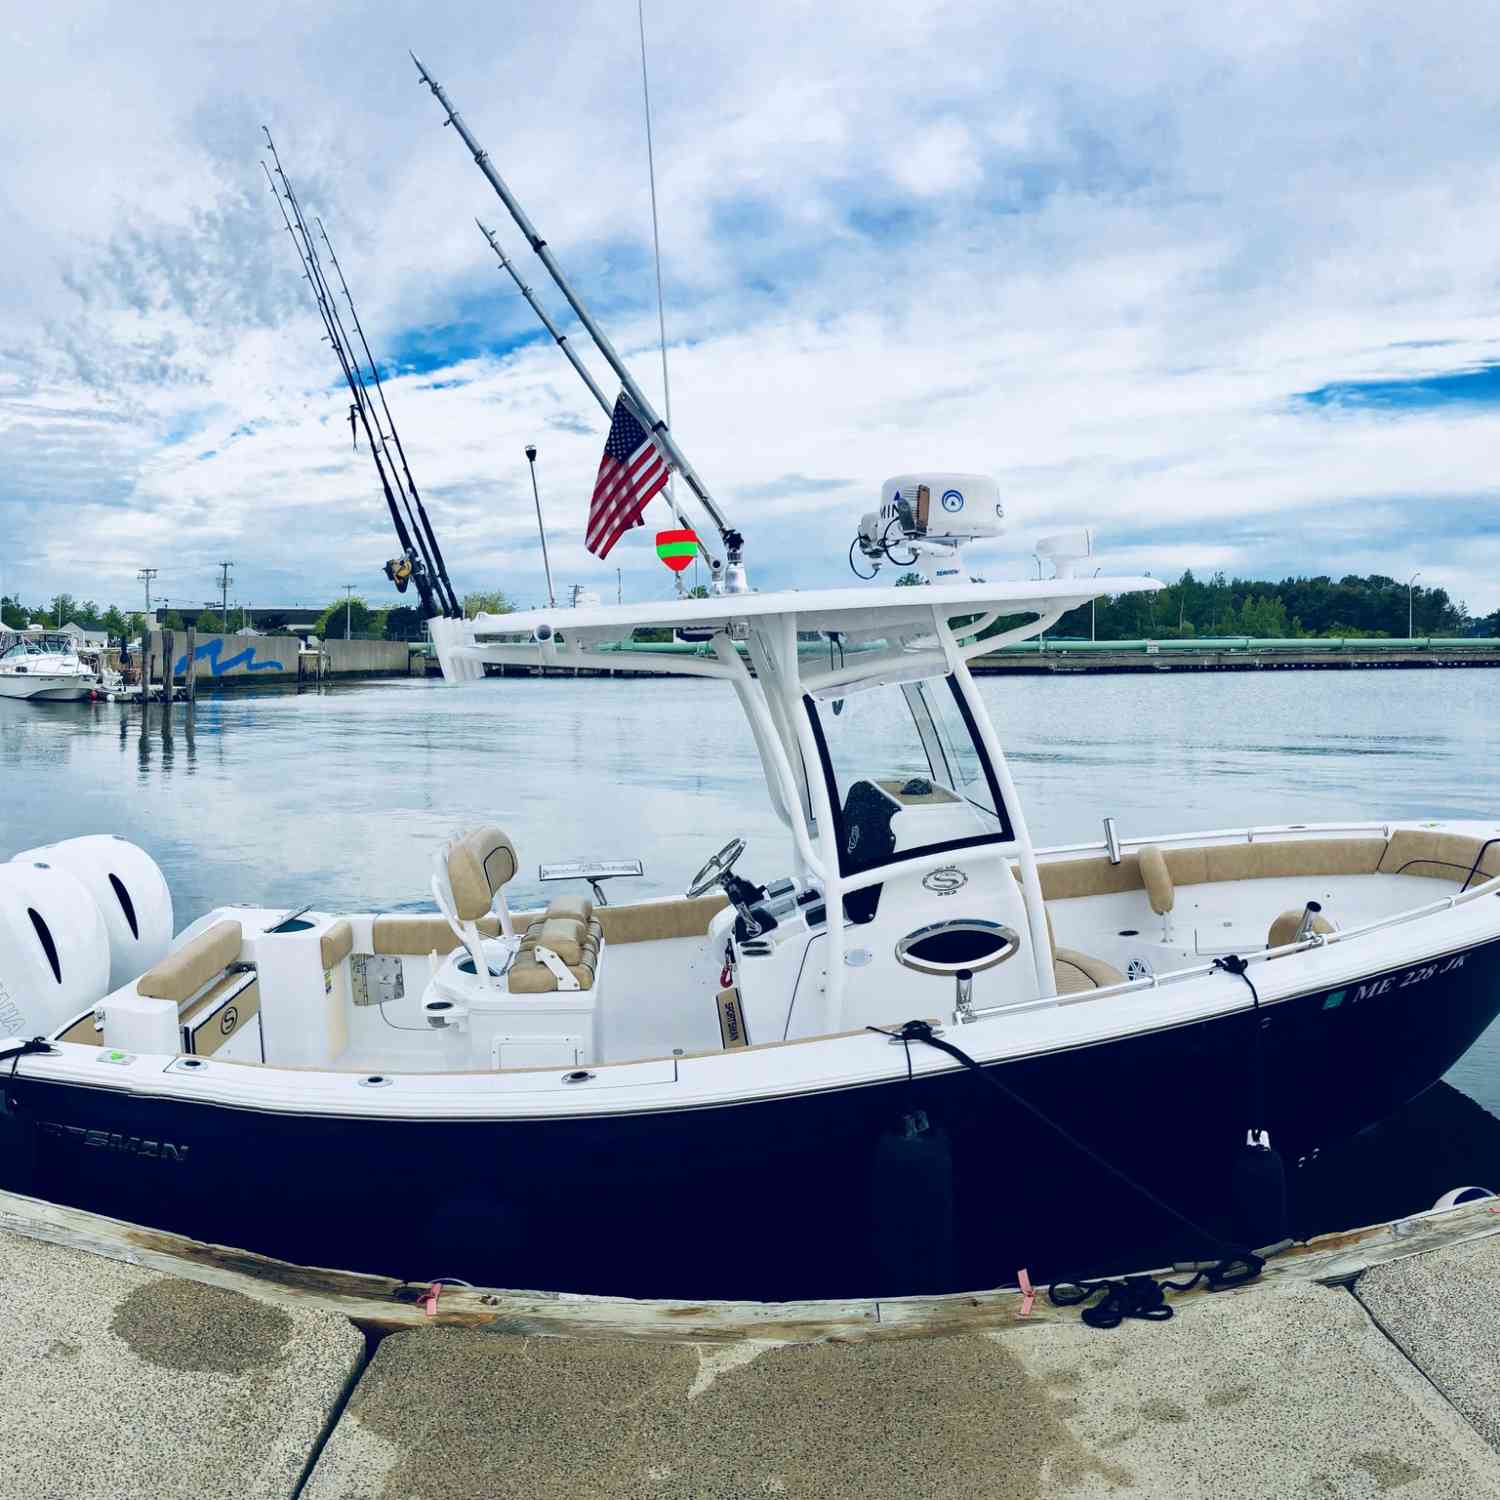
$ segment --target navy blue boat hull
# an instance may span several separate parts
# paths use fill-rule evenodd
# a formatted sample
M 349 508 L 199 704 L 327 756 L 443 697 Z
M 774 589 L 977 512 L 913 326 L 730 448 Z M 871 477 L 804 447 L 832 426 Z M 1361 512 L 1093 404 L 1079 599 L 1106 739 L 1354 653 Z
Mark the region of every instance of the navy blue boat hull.
M 1210 1255 L 1215 1247 L 1163 1214 L 1034 1117 L 961 1068 L 908 1085 L 899 1047 L 892 1047 L 891 1082 L 756 1103 L 602 1118 L 485 1121 L 357 1119 L 256 1111 L 19 1078 L 0 1168 L 5 1187 L 127 1220 L 289 1260 L 423 1280 L 447 1275 L 486 1285 L 651 1297 L 784 1300 L 960 1289 L 1009 1283 L 1023 1264 L 1036 1279 L 1126 1269 L 1170 1255 Z M 1262 1008 L 1270 1132 L 1290 1168 L 1386 1116 L 1442 1077 L 1500 1012 L 1500 941 Z M 1231 1163 L 1252 1121 L 1254 1016 L 1248 1012 L 994 1066 L 1011 1090 L 1208 1229 L 1225 1232 Z M 888 1140 L 918 1111 L 931 1127 L 930 1175 L 919 1147 L 891 1154 Z M 950 1026 L 944 1035 L 964 1047 L 968 1029 Z

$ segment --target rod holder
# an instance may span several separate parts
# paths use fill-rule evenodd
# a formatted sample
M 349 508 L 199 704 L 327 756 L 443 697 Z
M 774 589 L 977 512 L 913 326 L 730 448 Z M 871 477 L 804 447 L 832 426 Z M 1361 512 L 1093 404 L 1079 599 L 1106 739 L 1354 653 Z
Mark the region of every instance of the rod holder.
M 1316 901 L 1310 901 L 1306 904 L 1295 935 L 1294 941 L 1301 942 L 1313 935 L 1315 921 L 1322 911 L 1321 904 Z
M 1117 866 L 1122 862 L 1122 855 L 1120 842 L 1117 831 L 1115 818 L 1107 815 L 1103 820 L 1104 837 L 1110 863 Z
M 957 1017 L 962 1024 L 973 1020 L 972 1010 L 973 994 L 973 971 L 969 969 L 960 969 L 955 976 L 956 988 L 956 997 L 955 1001 Z

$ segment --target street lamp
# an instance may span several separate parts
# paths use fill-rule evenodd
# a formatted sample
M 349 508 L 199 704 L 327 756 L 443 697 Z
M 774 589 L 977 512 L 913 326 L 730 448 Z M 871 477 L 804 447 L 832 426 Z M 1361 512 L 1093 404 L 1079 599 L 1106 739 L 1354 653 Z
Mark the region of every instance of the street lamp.
M 1091 598 L 1090 602 L 1091 614 L 1091 643 L 1096 642 L 1096 596 Z M 1096 567 L 1092 576 L 1096 578 L 1102 570 L 1102 564 L 1101 567 Z
M 1413 586 L 1416 579 L 1421 576 L 1419 570 L 1411 575 L 1407 583 L 1408 593 L 1408 640 L 1413 639 Z
M 550 571 L 545 533 L 540 506 L 535 467 L 538 450 L 534 444 L 527 444 L 524 450 L 529 463 L 546 580 L 549 606 L 555 608 L 555 598 Z
M 348 642 L 351 638 L 352 592 L 354 585 L 350 583 L 346 583 L 346 631 L 345 638 Z

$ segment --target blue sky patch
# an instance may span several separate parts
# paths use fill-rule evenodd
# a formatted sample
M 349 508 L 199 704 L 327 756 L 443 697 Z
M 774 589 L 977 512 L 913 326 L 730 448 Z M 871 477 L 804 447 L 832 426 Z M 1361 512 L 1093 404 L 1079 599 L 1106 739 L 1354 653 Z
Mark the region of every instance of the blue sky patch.
M 1467 371 L 1397 380 L 1333 383 L 1296 395 L 1298 403 L 1319 407 L 1365 407 L 1395 410 L 1422 410 L 1459 404 L 1478 405 L 1500 403 L 1500 364 L 1491 364 Z

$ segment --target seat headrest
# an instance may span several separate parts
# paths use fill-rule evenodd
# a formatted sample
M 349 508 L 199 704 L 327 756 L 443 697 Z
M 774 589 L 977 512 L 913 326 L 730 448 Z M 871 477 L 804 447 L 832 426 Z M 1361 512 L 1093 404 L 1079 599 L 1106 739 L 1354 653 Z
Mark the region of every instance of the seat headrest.
M 1168 866 L 1160 849 L 1152 844 L 1140 849 L 1138 860 L 1139 871 L 1153 912 L 1159 915 L 1164 915 L 1174 909 L 1174 883 Z
M 517 874 L 518 866 L 516 852 L 507 835 L 497 826 L 490 825 L 469 832 L 450 843 L 446 851 L 446 867 L 454 903 L 454 911 L 460 921 L 475 921 L 489 913 L 496 893 Z

